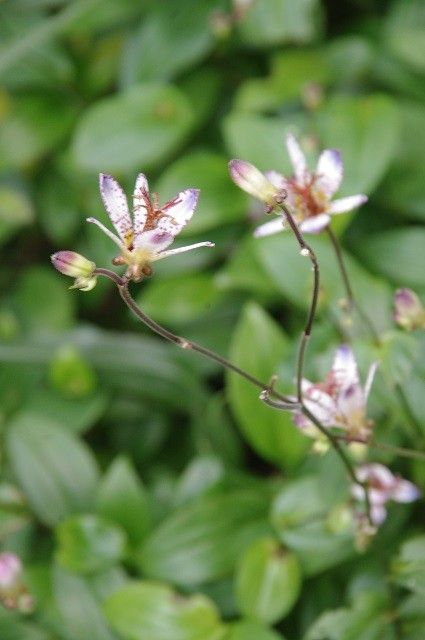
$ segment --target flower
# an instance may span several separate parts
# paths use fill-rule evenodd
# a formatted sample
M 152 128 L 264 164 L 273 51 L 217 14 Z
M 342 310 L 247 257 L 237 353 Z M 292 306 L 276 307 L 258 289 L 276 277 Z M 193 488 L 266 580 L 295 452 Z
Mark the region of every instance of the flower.
M 0 553 L 0 600 L 6 608 L 13 609 L 17 609 L 23 612 L 30 612 L 33 607 L 33 601 L 23 582 L 23 568 L 19 557 L 12 553 L 6 552 Z
M 51 260 L 54 267 L 60 272 L 68 276 L 75 278 L 75 282 L 70 288 L 72 289 L 77 288 L 83 291 L 90 291 L 96 284 L 96 277 L 94 273 L 96 266 L 94 262 L 90 261 L 83 256 L 73 251 L 61 251 L 51 255 Z
M 410 331 L 417 328 L 421 328 L 425 329 L 425 310 L 421 302 L 415 292 L 407 288 L 401 288 L 396 291 L 394 298 L 394 319 L 397 324 L 403 328 Z
M 333 215 L 347 212 L 365 203 L 368 199 L 366 195 L 361 194 L 345 197 L 332 201 L 332 197 L 338 190 L 341 184 L 343 176 L 343 165 L 340 152 L 335 149 L 327 149 L 322 152 L 319 158 L 316 171 L 312 172 L 308 169 L 305 157 L 295 137 L 289 133 L 286 139 L 287 150 L 294 170 L 294 176 L 287 178 L 275 171 L 266 172 L 265 176 L 280 192 L 286 191 L 287 195 L 286 202 L 302 232 L 313 233 L 318 233 L 328 225 Z M 254 235 L 258 237 L 269 235 L 282 231 L 285 227 L 284 217 L 280 217 L 260 226 L 255 230 Z
M 304 404 L 311 413 L 326 427 L 334 426 L 343 429 L 349 437 L 367 440 L 370 434 L 373 423 L 367 418 L 366 411 L 367 400 L 378 363 L 371 364 L 364 387 L 360 383 L 358 369 L 352 350 L 346 345 L 342 345 L 337 349 L 331 369 L 323 382 L 314 384 L 303 378 L 302 387 Z M 314 424 L 299 411 L 294 411 L 294 423 L 307 435 L 316 438 L 319 432 Z
M 176 197 L 160 207 L 156 195 L 151 198 L 146 177 L 141 173 L 137 176 L 133 196 L 133 216 L 130 215 L 127 200 L 123 190 L 117 181 L 110 175 L 101 173 L 99 177 L 100 192 L 106 210 L 117 235 L 112 232 L 95 218 L 91 217 L 86 220 L 95 224 L 119 246 L 122 254 L 114 260 L 114 264 L 128 264 L 127 275 L 135 281 L 141 280 L 144 275 L 151 275 L 150 263 L 163 258 L 204 246 L 211 247 L 215 245 L 210 242 L 203 242 L 171 250 L 165 251 L 192 217 L 198 200 L 199 189 L 187 189 L 178 193 Z
M 421 494 L 418 488 L 411 482 L 393 474 L 388 468 L 381 464 L 377 463 L 371 463 L 360 466 L 356 470 L 356 476 L 359 481 L 366 484 L 367 488 L 370 505 L 370 513 L 372 524 L 377 527 L 383 523 L 387 514 L 385 504 L 390 500 L 401 503 L 409 503 L 418 499 Z M 365 501 L 365 489 L 357 484 L 352 484 L 351 493 L 354 499 L 363 502 Z

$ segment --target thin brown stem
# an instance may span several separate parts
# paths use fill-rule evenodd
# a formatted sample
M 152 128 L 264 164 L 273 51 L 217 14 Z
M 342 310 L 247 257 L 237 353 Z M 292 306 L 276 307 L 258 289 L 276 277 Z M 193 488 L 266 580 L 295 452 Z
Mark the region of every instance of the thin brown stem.
M 97 268 L 95 273 L 108 278 L 116 284 L 122 299 L 135 316 L 154 332 L 169 341 L 183 349 L 194 351 L 218 363 L 226 369 L 235 373 L 244 378 L 262 391 L 266 389 L 270 389 L 270 393 L 285 406 L 286 409 L 295 409 L 299 407 L 298 402 L 279 393 L 276 390 L 218 354 L 196 343 L 176 335 L 160 325 L 147 315 L 142 310 L 131 295 L 128 288 L 128 280 L 119 276 L 110 270 L 101 268 Z
M 353 308 L 356 310 L 359 316 L 367 327 L 374 341 L 379 346 L 381 343 L 380 337 L 374 325 L 355 297 L 353 291 L 343 257 L 341 248 L 338 239 L 330 226 L 326 226 L 326 230 L 334 250 L 338 266 L 345 289 L 348 306 L 348 311 L 351 312 Z

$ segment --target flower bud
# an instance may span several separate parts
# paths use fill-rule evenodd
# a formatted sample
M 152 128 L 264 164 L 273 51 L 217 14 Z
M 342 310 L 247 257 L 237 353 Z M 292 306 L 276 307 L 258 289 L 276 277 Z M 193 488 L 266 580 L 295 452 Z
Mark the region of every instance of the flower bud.
M 416 328 L 425 328 L 425 311 L 417 295 L 411 289 L 405 288 L 401 288 L 396 291 L 394 299 L 394 319 L 397 324 L 403 328 L 410 331 Z
M 32 611 L 34 605 L 32 596 L 28 592 L 23 580 L 23 569 L 21 561 L 15 554 L 7 552 L 0 553 L 0 600 L 6 608 L 19 610 L 23 613 L 27 613 Z
M 279 196 L 279 189 L 272 184 L 256 167 L 248 162 L 234 159 L 229 162 L 229 168 L 230 176 L 237 186 L 252 196 L 264 202 L 270 207 L 274 207 L 276 203 L 276 196 Z
M 53 265 L 57 270 L 65 275 L 75 278 L 75 282 L 70 288 L 72 289 L 77 288 L 83 291 L 90 291 L 96 284 L 96 278 L 94 275 L 94 271 L 96 267 L 95 263 L 87 259 L 83 256 L 73 251 L 62 251 L 52 255 L 51 260 Z

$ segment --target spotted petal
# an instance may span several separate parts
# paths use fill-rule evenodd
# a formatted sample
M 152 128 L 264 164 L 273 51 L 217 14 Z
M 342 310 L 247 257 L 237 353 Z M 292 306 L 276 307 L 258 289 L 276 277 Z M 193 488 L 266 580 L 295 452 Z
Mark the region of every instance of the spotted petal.
M 409 503 L 419 498 L 421 494 L 420 490 L 412 483 L 410 481 L 400 478 L 396 478 L 391 496 L 394 501 L 402 503 Z
M 368 198 L 365 194 L 359 194 L 358 195 L 350 196 L 338 199 L 331 202 L 328 208 L 328 212 L 331 214 L 336 214 L 345 213 L 350 211 L 358 207 L 367 202 Z
M 305 180 L 308 175 L 309 174 L 305 157 L 303 152 L 297 140 L 292 134 L 288 134 L 286 138 L 286 144 L 288 153 L 294 170 L 294 174 L 296 179 L 299 184 L 303 185 L 305 184 Z
M 331 198 L 334 193 L 338 190 L 341 184 L 343 175 L 343 165 L 340 152 L 335 149 L 326 149 L 321 154 L 319 158 L 316 173 L 317 178 L 316 179 L 315 186 L 323 192 L 327 198 Z
M 179 192 L 175 199 L 176 204 L 171 204 L 171 206 L 165 205 L 164 210 L 174 221 L 174 236 L 180 232 L 191 218 L 195 210 L 199 195 L 199 189 L 186 189 L 186 190 Z
M 99 176 L 99 184 L 101 196 L 106 210 L 110 219 L 120 238 L 126 242 L 132 231 L 132 223 L 125 194 L 118 182 L 110 175 L 101 173 Z
M 136 179 L 133 195 L 133 208 L 134 226 L 135 234 L 137 235 L 142 232 L 147 216 L 147 208 L 145 196 L 149 196 L 149 188 L 147 178 L 143 173 L 139 173 Z
M 359 377 L 357 364 L 350 346 L 344 344 L 339 347 L 336 352 L 332 366 L 332 372 L 335 382 L 339 389 L 347 389 L 354 385 L 359 385 Z
M 302 390 L 305 404 L 312 414 L 325 426 L 332 426 L 335 422 L 336 407 L 333 398 L 327 393 L 317 386 L 306 380 L 303 380 L 302 385 Z

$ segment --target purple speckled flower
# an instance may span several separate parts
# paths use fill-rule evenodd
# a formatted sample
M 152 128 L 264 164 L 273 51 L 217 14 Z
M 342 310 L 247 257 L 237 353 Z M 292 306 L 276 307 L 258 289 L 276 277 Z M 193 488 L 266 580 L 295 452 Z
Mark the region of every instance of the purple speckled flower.
M 301 231 L 309 233 L 318 233 L 328 225 L 333 215 L 347 212 L 365 203 L 368 199 L 366 195 L 360 194 L 332 200 L 333 195 L 337 192 L 341 184 L 343 176 L 343 165 L 340 152 L 335 149 L 326 149 L 321 153 L 315 172 L 311 172 L 308 168 L 304 154 L 296 138 L 291 134 L 286 137 L 287 150 L 294 170 L 294 176 L 286 177 L 275 171 L 269 171 L 263 175 L 256 168 L 255 182 L 252 178 L 248 189 L 246 182 L 231 173 L 232 179 L 244 190 L 270 205 L 273 198 L 273 186 L 275 194 L 286 192 L 286 201 Z M 258 237 L 275 234 L 285 229 L 284 218 L 281 216 L 260 226 L 255 230 L 254 235 Z M 243 161 L 233 160 L 230 166 L 242 165 Z M 256 190 L 251 187 L 255 183 Z M 259 195 L 260 191 L 263 197 Z
M 136 180 L 133 196 L 133 210 L 131 216 L 124 191 L 116 180 L 108 174 L 100 174 L 99 179 L 101 197 L 116 234 L 112 232 L 95 218 L 91 217 L 86 220 L 95 224 L 119 246 L 122 254 L 114 260 L 114 264 L 128 264 L 128 274 L 136 281 L 149 271 L 151 262 L 173 255 L 201 247 L 214 247 L 212 242 L 202 242 L 170 250 L 166 250 L 192 217 L 195 210 L 199 194 L 198 189 L 187 189 L 178 193 L 175 197 L 160 207 L 156 195 L 150 196 L 147 178 L 141 172 Z
M 381 525 L 385 519 L 387 513 L 385 505 L 390 500 L 401 503 L 409 503 L 418 499 L 421 495 L 419 489 L 411 482 L 393 474 L 388 468 L 381 464 L 377 463 L 365 464 L 356 469 L 356 476 L 360 482 L 366 483 L 368 489 L 368 493 L 371 509 L 371 515 L 372 523 L 376 526 Z M 351 488 L 351 492 L 354 499 L 360 501 L 364 501 L 365 497 L 363 488 L 357 484 L 353 484 Z
M 313 384 L 309 381 L 304 379 L 302 383 L 304 402 L 308 409 L 324 426 L 329 427 L 333 426 L 342 428 L 349 437 L 368 440 L 373 423 L 367 418 L 366 410 L 367 400 L 376 370 L 376 363 L 371 365 L 364 388 L 360 382 L 358 368 L 352 351 L 348 345 L 342 345 L 337 349 L 331 370 L 323 382 Z M 317 429 L 313 423 L 300 412 L 294 412 L 294 422 L 305 434 L 316 438 L 318 434 Z

